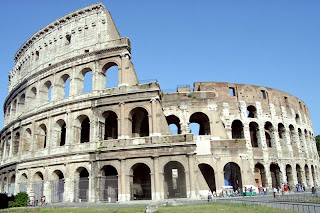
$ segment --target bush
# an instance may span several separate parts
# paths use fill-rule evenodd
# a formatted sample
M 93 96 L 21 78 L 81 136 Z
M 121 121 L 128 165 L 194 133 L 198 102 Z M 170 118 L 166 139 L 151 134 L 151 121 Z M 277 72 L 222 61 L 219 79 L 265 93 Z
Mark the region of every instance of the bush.
M 0 209 L 8 208 L 8 198 L 7 194 L 2 194 L 1 192 L 0 197 L 0 202 L 1 200 L 0 205 Z
M 25 192 L 21 192 L 19 193 L 15 196 L 15 198 L 16 206 L 20 207 L 27 206 L 28 202 L 28 194 Z
M 18 207 L 17 206 L 16 202 L 12 201 L 9 201 L 8 204 L 9 209 L 10 208 L 14 207 Z

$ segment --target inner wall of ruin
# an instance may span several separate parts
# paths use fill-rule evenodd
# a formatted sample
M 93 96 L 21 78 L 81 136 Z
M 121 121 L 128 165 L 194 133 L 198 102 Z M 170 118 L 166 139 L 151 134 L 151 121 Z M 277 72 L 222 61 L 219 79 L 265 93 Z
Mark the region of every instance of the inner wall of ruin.
M 177 88 L 176 92 L 164 93 L 157 82 L 139 83 L 131 60 L 131 48 L 129 39 L 120 36 L 110 14 L 102 4 L 98 3 L 71 13 L 47 25 L 27 40 L 14 57 L 15 65 L 9 73 L 8 95 L 4 104 L 4 127 L 0 133 L 0 192 L 10 195 L 25 192 L 39 200 L 41 196 L 46 196 L 47 202 L 111 202 L 146 199 L 189 198 L 207 198 L 208 190 L 220 192 L 223 185 L 232 186 L 235 191 L 249 185 L 266 187 L 270 189 L 288 183 L 293 188 L 298 183 L 304 184 L 308 187 L 317 186 L 319 182 L 319 159 L 308 108 L 303 101 L 287 93 L 275 89 L 258 86 L 217 82 L 195 82 L 191 91 L 189 86 Z M 118 87 L 109 88 L 106 83 L 110 67 L 118 67 Z M 92 76 L 92 91 L 84 92 L 87 74 Z M 197 132 L 190 126 L 194 124 L 198 126 Z M 176 131 L 171 132 L 169 127 L 175 126 Z

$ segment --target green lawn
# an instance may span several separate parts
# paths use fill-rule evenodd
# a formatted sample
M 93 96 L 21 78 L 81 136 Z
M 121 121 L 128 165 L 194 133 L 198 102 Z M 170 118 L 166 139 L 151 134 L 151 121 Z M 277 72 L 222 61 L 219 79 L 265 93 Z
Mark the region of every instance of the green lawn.
M 169 206 L 159 206 L 159 213 L 163 212 L 170 213 L 187 213 L 191 212 L 196 213 L 217 212 L 238 213 L 278 213 L 293 212 L 291 211 L 286 211 L 279 209 L 275 209 L 267 207 L 260 206 L 254 205 L 228 204 L 213 203 L 211 204 L 199 204 L 191 205 Z M 102 213 L 106 212 L 111 213 L 132 213 L 141 212 L 141 213 L 145 212 L 145 206 L 127 207 L 111 207 L 105 206 L 107 207 L 101 207 L 79 208 L 19 208 L 2 210 L 1 212 L 41 212 L 56 213 L 54 212 L 63 213 Z

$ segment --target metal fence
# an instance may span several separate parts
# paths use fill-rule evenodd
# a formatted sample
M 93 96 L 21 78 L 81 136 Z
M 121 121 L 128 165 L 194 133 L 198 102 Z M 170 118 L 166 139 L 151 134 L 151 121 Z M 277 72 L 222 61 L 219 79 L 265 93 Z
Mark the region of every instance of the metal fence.
M 76 179 L 74 182 L 74 198 L 75 202 L 88 202 L 89 194 L 89 179 L 87 178 L 79 178 L 81 179 Z
M 107 202 L 116 202 L 118 199 L 118 179 L 117 175 L 113 175 L 115 176 L 110 176 L 100 177 L 100 181 L 99 179 L 100 185 L 100 201 Z
M 63 202 L 64 188 L 64 180 L 60 179 L 59 180 L 55 180 L 51 181 L 51 196 L 52 196 L 51 198 L 52 202 Z
M 34 185 L 34 196 L 36 201 L 40 202 L 40 200 L 43 195 L 43 181 L 35 181 L 33 185 Z
M 27 182 L 21 182 L 19 188 L 20 192 L 27 192 Z

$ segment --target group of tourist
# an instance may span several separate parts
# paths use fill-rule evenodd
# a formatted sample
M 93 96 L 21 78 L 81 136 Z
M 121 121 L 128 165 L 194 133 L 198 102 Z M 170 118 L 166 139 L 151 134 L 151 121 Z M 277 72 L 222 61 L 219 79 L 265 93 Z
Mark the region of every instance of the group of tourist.
M 298 192 L 305 191 L 305 185 L 303 184 L 298 183 L 297 185 L 296 183 L 296 189 Z

